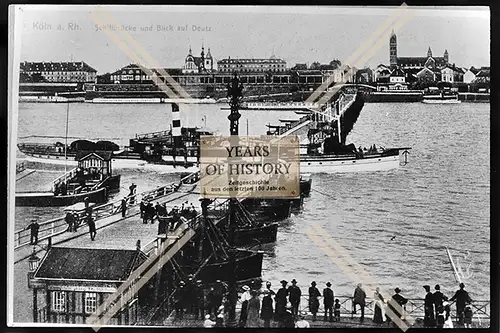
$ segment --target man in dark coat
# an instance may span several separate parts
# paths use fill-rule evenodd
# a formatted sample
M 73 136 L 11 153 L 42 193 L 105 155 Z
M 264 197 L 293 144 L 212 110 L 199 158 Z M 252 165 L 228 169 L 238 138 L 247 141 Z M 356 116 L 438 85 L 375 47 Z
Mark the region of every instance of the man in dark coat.
M 136 187 L 138 187 L 134 184 L 136 183 L 132 183 L 129 187 L 130 192 L 129 195 L 130 199 L 130 203 L 132 206 L 135 202 Z
M 154 223 L 154 219 L 156 214 L 156 212 L 155 208 L 151 202 L 149 202 L 147 207 L 148 213 L 148 218 L 152 224 Z
M 146 210 L 146 204 L 144 200 L 141 200 L 140 205 L 140 217 L 143 218 L 144 218 L 144 214 Z
M 224 286 L 220 280 L 217 280 L 215 284 L 214 289 L 213 298 L 215 311 L 217 311 L 220 306 L 222 305 L 222 301 L 225 294 L 225 290 Z M 217 313 L 214 314 L 217 315 Z
M 435 291 L 436 290 L 433 295 L 434 304 L 435 308 L 435 317 L 437 321 L 437 319 L 439 314 L 443 312 L 443 305 L 444 297 L 445 297 L 441 291 L 440 290 L 440 285 L 437 284 L 435 287 Z
M 275 316 L 277 321 L 281 321 L 281 320 L 284 315 L 286 311 L 287 298 L 288 294 L 288 289 L 286 288 L 287 282 L 288 281 L 282 280 L 281 282 L 282 286 L 278 291 L 275 298 L 276 306 Z
M 399 287 L 395 288 L 395 293 L 389 301 L 388 304 L 388 311 L 391 311 L 397 318 L 401 318 L 403 314 L 403 307 L 408 301 L 406 298 L 400 295 L 401 291 Z M 387 315 L 387 320 L 389 324 L 392 322 L 391 318 Z
M 462 325 L 464 324 L 464 313 L 466 305 L 472 303 L 472 300 L 469 295 L 467 291 L 464 290 L 465 286 L 464 283 L 460 283 L 459 288 L 460 286 L 460 289 L 456 291 L 455 295 L 450 299 L 450 302 L 456 300 L 456 310 L 457 316 L 459 320 L 459 324 Z
M 291 282 L 292 284 L 293 285 L 288 288 L 289 300 L 290 301 L 292 308 L 292 313 L 295 317 L 298 316 L 298 310 L 300 302 L 301 292 L 300 288 L 296 285 L 297 282 L 294 278 Z
M 330 288 L 332 283 L 328 282 L 326 284 L 327 287 L 323 290 L 323 299 L 325 311 L 324 317 L 324 321 L 328 320 L 327 319 L 327 312 L 329 317 L 329 321 L 332 322 L 333 320 L 333 314 L 332 316 L 333 311 L 334 297 L 334 293 L 332 289 Z
M 36 220 L 33 220 L 25 229 L 25 230 L 30 229 L 30 244 L 32 245 L 36 245 L 38 242 L 38 234 L 40 226 L 39 225 Z
M 269 328 L 270 326 L 270 322 L 273 317 L 274 312 L 273 309 L 273 301 L 272 297 L 275 293 L 271 289 L 271 284 L 272 283 L 268 282 L 266 284 L 266 288 L 263 292 L 264 297 L 263 295 L 262 304 L 260 317 L 264 322 L 264 328 Z
M 127 208 L 127 203 L 126 198 L 123 198 L 121 201 L 121 209 L 122 217 L 125 217 Z
M 91 213 L 86 215 L 86 221 L 89 227 L 89 232 L 91 240 L 93 241 L 95 240 L 96 232 L 96 226 Z
M 198 280 L 196 281 L 195 294 L 196 301 L 195 304 L 195 319 L 199 319 L 197 318 L 203 319 L 205 315 L 205 295 L 202 280 Z
M 427 293 L 426 294 L 424 302 L 424 327 L 433 327 L 435 326 L 434 305 L 434 300 L 432 292 L 430 290 L 430 286 L 428 285 L 424 285 L 426 286 L 423 286 Z
M 353 302 L 353 314 L 357 313 L 356 312 L 356 305 L 359 305 L 360 307 L 361 312 L 360 323 L 363 323 L 364 319 L 364 314 L 366 294 L 362 288 L 362 284 L 360 283 L 359 283 L 356 288 L 354 293 Z
M 316 286 L 316 282 L 314 280 L 311 284 L 311 287 L 309 287 L 309 309 L 313 316 L 313 321 L 316 321 L 316 318 L 319 307 L 319 302 L 318 297 L 322 296 Z

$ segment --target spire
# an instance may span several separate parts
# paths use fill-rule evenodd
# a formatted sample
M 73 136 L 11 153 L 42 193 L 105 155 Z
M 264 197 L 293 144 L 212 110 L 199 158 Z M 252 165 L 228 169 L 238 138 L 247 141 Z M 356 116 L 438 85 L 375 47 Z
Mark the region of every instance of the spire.
M 391 37 L 396 35 L 395 34 L 394 29 L 393 28 L 391 32 Z
M 210 48 L 209 46 L 207 53 L 206 58 L 212 58 L 211 51 L 210 53 Z
M 432 57 L 432 52 L 430 46 L 429 46 L 427 54 L 427 57 Z
M 189 47 L 189 51 L 188 55 L 192 55 L 192 50 L 190 45 Z
M 443 56 L 445 62 L 448 63 L 449 63 L 449 55 L 447 50 L 445 48 L 444 56 L 444 58 Z

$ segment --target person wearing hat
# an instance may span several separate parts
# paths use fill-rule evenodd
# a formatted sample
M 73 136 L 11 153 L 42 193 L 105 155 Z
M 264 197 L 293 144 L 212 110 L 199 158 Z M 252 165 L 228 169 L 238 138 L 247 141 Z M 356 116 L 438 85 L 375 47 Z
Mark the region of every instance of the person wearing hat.
M 260 317 L 264 322 L 264 328 L 270 328 L 270 322 L 273 317 L 273 304 L 272 295 L 275 293 L 270 289 L 271 285 L 269 281 L 266 285 L 266 289 L 263 290 L 262 306 L 261 307 Z
M 356 288 L 354 292 L 353 303 L 353 314 L 356 314 L 356 305 L 359 305 L 361 310 L 360 323 L 363 323 L 364 319 L 364 314 L 366 294 L 364 290 L 362 289 L 362 285 L 363 284 L 359 283 Z
M 435 324 L 434 307 L 434 300 L 432 292 L 430 290 L 430 286 L 428 285 L 424 285 L 423 287 L 426 291 L 426 295 L 424 301 L 424 327 L 434 327 L 436 323 Z
M 332 283 L 328 282 L 326 284 L 326 288 L 324 288 L 323 293 L 323 299 L 325 312 L 324 315 L 324 321 L 327 321 L 327 313 L 329 317 L 329 321 L 332 322 L 333 320 L 333 314 L 332 316 L 333 311 L 334 297 L 334 293 L 332 289 L 330 288 Z
M 247 321 L 245 327 L 256 328 L 258 328 L 260 323 L 259 317 L 260 307 L 261 305 L 260 300 L 258 296 L 258 292 L 255 290 L 251 290 L 250 292 L 251 296 L 250 300 L 248 302 L 248 314 Z
M 459 285 L 460 289 L 455 292 L 454 296 L 450 299 L 450 303 L 451 302 L 456 300 L 456 310 L 457 318 L 459 319 L 458 323 L 461 325 L 465 324 L 464 323 L 464 312 L 467 304 L 473 303 L 472 302 L 472 300 L 469 295 L 467 291 L 465 291 L 465 287 L 464 283 L 460 283 Z
M 214 302 L 213 306 L 215 311 L 222 305 L 222 301 L 225 293 L 224 287 L 221 281 L 222 280 L 216 280 L 216 282 L 214 286 L 213 298 Z
M 443 302 L 444 314 L 444 320 L 442 328 L 453 328 L 453 324 L 450 313 L 451 313 L 450 304 L 446 298 Z
M 438 316 L 438 315 L 444 311 L 443 306 L 443 301 L 445 297 L 441 291 L 440 290 L 440 286 L 441 285 L 437 284 L 435 286 L 435 291 L 433 295 L 433 298 L 435 310 L 435 317 L 437 322 Z
M 301 292 L 300 288 L 296 285 L 298 283 L 297 282 L 294 278 L 291 282 L 293 284 L 288 288 L 289 300 L 292 306 L 292 313 L 296 318 L 298 315 L 298 311 L 300 302 Z
M 406 298 L 401 295 L 400 296 L 401 289 L 397 287 L 394 291 L 395 291 L 395 293 L 392 297 L 388 304 L 388 311 L 390 311 L 398 318 L 402 318 L 404 314 L 404 309 L 405 305 L 408 301 Z M 387 315 L 387 320 L 389 324 L 392 322 L 389 315 L 388 317 Z
M 382 324 L 385 320 L 385 316 L 384 305 L 385 301 L 384 298 L 380 292 L 380 291 L 379 287 L 376 287 L 376 289 L 374 293 L 373 312 L 374 312 L 373 322 L 377 324 Z
M 287 281 L 283 280 L 280 282 L 282 286 L 278 291 L 276 294 L 275 300 L 276 304 L 275 319 L 277 321 L 282 321 L 284 315 L 286 311 L 287 299 L 288 296 Z
M 210 314 L 208 314 L 205 316 L 204 325 L 203 323 L 204 328 L 211 328 L 215 326 L 216 322 L 212 321 L 211 318 Z
M 241 305 L 241 309 L 239 323 L 239 327 L 245 327 L 246 325 L 248 314 L 248 304 L 251 297 L 250 292 L 250 287 L 246 285 L 245 284 L 242 288 L 244 292 L 242 294 L 240 297 Z
M 194 309 L 195 319 L 202 318 L 204 317 L 205 298 L 203 285 L 202 280 L 197 280 L 195 284 L 194 291 L 195 289 L 194 304 Z
M 311 286 L 308 291 L 309 293 L 309 309 L 313 316 L 313 321 L 316 321 L 316 317 L 319 307 L 319 302 L 318 297 L 322 296 L 316 286 L 316 282 L 314 280 L 312 283 L 311 281 Z
M 176 318 L 178 319 L 182 319 L 184 314 L 185 308 L 186 292 L 185 283 L 184 281 L 180 281 L 179 286 L 176 291 L 175 298 L 175 304 Z
M 129 195 L 130 199 L 130 203 L 132 206 L 135 202 L 136 187 L 138 187 L 134 184 L 136 183 L 132 183 L 129 187 L 130 192 Z
M 285 306 L 285 310 L 278 325 L 279 328 L 295 328 L 295 322 L 294 318 L 295 318 L 291 311 L 292 311 L 292 307 L 291 306 L 287 306 L 286 308 Z

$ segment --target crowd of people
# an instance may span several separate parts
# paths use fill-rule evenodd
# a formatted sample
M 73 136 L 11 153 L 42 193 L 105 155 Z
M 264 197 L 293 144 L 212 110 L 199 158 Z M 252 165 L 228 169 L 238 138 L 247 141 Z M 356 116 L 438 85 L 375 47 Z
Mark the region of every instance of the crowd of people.
M 281 286 L 277 291 L 273 290 L 271 282 L 265 283 L 265 287 L 255 282 L 241 287 L 239 299 L 241 306 L 238 319 L 238 327 L 256 327 L 301 328 L 310 327 L 309 322 L 305 319 L 304 312 L 299 311 L 301 301 L 304 301 L 302 291 L 294 278 L 290 285 L 284 279 L 280 282 Z M 194 282 L 191 277 L 188 283 L 181 282 L 176 299 L 176 312 L 181 319 L 184 313 L 194 313 L 196 318 L 205 318 L 204 327 L 222 327 L 227 319 L 228 305 L 228 286 L 219 280 L 209 290 L 204 290 L 201 280 Z M 435 292 L 431 293 L 429 285 L 423 286 L 427 293 L 424 300 L 424 327 L 453 328 L 453 323 L 451 317 L 451 302 L 456 301 L 456 314 L 459 326 L 471 327 L 472 320 L 471 299 L 465 288 L 465 284 L 461 283 L 454 296 L 449 299 L 441 293 L 439 284 L 435 286 Z M 399 320 L 410 316 L 405 312 L 408 299 L 401 294 L 402 290 L 398 288 L 394 288 L 394 294 L 386 301 L 377 287 L 373 296 L 372 307 L 374 324 L 395 327 L 399 324 Z M 317 321 L 321 299 L 324 311 L 323 322 L 341 322 L 341 302 L 335 295 L 330 282 L 327 282 L 321 293 L 314 280 L 308 289 L 307 307 L 313 322 Z M 351 299 L 352 303 L 352 315 L 360 311 L 359 322 L 363 323 L 365 319 L 365 309 L 367 305 L 367 296 L 363 288 L 362 284 L 358 284 Z

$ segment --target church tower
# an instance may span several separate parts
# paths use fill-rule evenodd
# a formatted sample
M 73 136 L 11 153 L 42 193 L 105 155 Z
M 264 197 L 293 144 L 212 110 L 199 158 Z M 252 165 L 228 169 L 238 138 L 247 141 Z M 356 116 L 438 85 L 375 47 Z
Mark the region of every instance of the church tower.
M 208 51 L 205 60 L 205 69 L 212 71 L 213 69 L 213 59 L 210 51 L 210 47 L 209 46 Z
M 445 48 L 444 55 L 444 60 L 447 65 L 449 62 L 449 55 L 447 50 Z
M 202 42 L 201 56 L 200 67 L 200 71 L 201 71 L 205 70 L 205 59 L 204 46 Z
M 393 68 L 397 67 L 397 38 L 395 32 L 394 34 L 394 30 L 393 29 L 390 38 L 390 67 Z
M 430 57 L 432 57 L 432 52 L 430 46 L 429 46 L 427 54 L 428 59 Z

